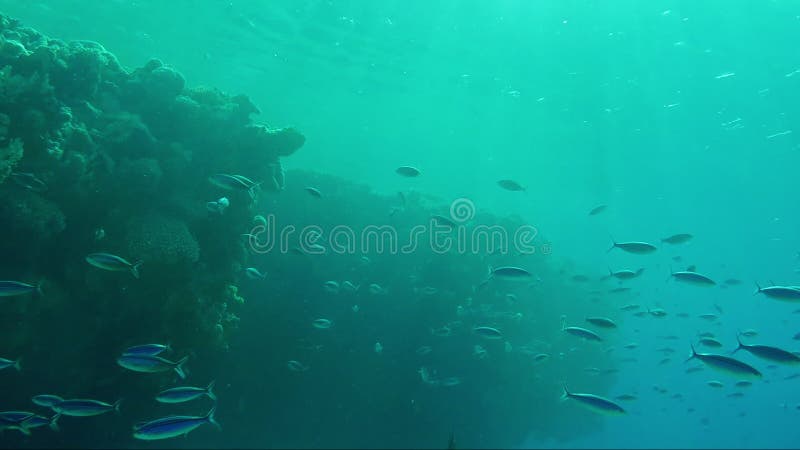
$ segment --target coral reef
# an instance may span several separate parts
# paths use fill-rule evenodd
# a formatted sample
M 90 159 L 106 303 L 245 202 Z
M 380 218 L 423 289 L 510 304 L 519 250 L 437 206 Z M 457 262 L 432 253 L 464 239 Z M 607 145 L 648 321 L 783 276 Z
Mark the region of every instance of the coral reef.
M 250 120 L 259 110 L 247 97 L 204 87 L 187 87 L 184 77 L 175 69 L 156 59 L 135 70 L 127 70 L 102 45 L 89 41 L 65 42 L 47 37 L 9 17 L 0 16 L 0 231 L 16 238 L 0 242 L 0 251 L 9 256 L 0 266 L 45 279 L 54 290 L 65 293 L 64 305 L 49 305 L 70 317 L 69 295 L 97 298 L 121 298 L 123 288 L 115 274 L 99 273 L 81 261 L 91 251 L 113 251 L 128 259 L 144 261 L 141 281 L 124 280 L 124 298 L 137 299 L 104 312 L 121 321 L 145 313 L 152 319 L 141 323 L 134 333 L 147 336 L 169 331 L 175 348 L 208 345 L 224 348 L 235 320 L 238 294 L 229 290 L 237 281 L 248 256 L 240 240 L 220 237 L 237 236 L 249 228 L 254 201 L 244 193 L 224 193 L 207 182 L 209 173 L 238 173 L 268 187 L 281 186 L 280 158 L 291 154 L 304 144 L 304 136 L 292 128 L 274 130 Z M 30 174 L 47 189 L 32 190 L 9 180 L 12 171 Z M 205 204 L 225 194 L 232 204 L 223 215 L 209 217 Z M 42 331 L 31 329 L 27 337 Z

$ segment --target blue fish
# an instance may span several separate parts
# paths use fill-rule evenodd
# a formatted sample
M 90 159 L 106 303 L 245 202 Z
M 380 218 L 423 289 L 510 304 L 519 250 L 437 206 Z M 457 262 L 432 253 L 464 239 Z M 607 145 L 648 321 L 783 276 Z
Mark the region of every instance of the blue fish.
M 40 284 L 34 285 L 27 283 L 16 281 L 0 281 L 0 297 L 26 295 L 35 292 L 42 294 Z
M 33 403 L 39 406 L 47 407 L 48 408 L 52 408 L 55 404 L 65 401 L 62 397 L 55 395 L 47 394 L 35 395 L 32 399 L 31 399 Z
M 7 429 L 12 429 L 17 430 L 26 435 L 30 435 L 30 432 L 24 422 L 36 415 L 35 413 L 22 411 L 6 411 L 4 412 L 0 412 L 0 431 Z
M 20 371 L 21 370 L 20 359 L 15 360 L 11 360 L 4 358 L 0 357 L 0 370 L 6 369 L 7 368 L 12 367 L 18 371 Z
M 212 400 L 216 401 L 216 396 L 213 391 L 213 387 L 215 386 L 215 381 L 211 381 L 206 388 L 192 387 L 178 387 L 165 390 L 157 394 L 156 399 L 158 402 L 165 403 L 180 403 L 193 400 L 203 396 L 207 396 Z
M 28 430 L 44 426 L 48 426 L 54 431 L 59 431 L 59 427 L 57 421 L 62 415 L 58 413 L 49 418 L 43 416 L 37 415 L 32 416 L 24 421 L 22 424 L 23 427 Z
M 51 407 L 55 412 L 64 415 L 78 417 L 87 417 L 99 415 L 111 411 L 119 412 L 119 407 L 121 403 L 121 399 L 117 401 L 112 405 L 101 401 L 89 399 L 69 399 L 55 404 Z
M 148 373 L 156 373 L 174 370 L 183 379 L 187 378 L 182 365 L 190 358 L 187 356 L 176 362 L 171 361 L 161 357 L 157 356 L 142 354 L 124 354 L 116 360 L 121 367 L 137 372 Z
M 171 351 L 171 348 L 169 344 L 165 345 L 161 344 L 141 344 L 143 345 L 138 345 L 127 348 L 122 354 L 137 355 L 146 355 L 155 356 L 165 351 Z
M 206 416 L 171 416 L 142 423 L 137 424 L 134 428 L 133 436 L 138 439 L 145 440 L 158 440 L 187 435 L 190 432 L 204 424 L 209 423 L 215 425 L 218 429 L 222 429 L 215 419 L 214 414 L 216 410 L 215 405 Z

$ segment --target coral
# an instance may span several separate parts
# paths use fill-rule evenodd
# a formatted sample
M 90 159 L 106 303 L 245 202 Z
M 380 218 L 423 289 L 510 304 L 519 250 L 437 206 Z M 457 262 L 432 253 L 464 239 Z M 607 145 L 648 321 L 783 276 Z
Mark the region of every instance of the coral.
M 16 165 L 23 156 L 23 145 L 19 139 L 14 139 L 9 142 L 7 146 L 3 147 L 0 147 L 0 183 L 2 183 L 11 173 Z
M 32 243 L 34 242 L 45 241 L 61 233 L 65 228 L 65 216 L 57 205 L 36 193 L 20 188 L 13 188 L 0 190 L 0 215 L 3 219 L 2 226 L 7 229 L 2 230 L 5 236 L 13 236 L 15 241 Z
M 186 265 L 196 262 L 199 258 L 200 247 L 184 222 L 155 213 L 143 217 L 132 219 L 125 239 L 127 247 L 127 254 L 132 258 L 142 261 L 147 264 Z

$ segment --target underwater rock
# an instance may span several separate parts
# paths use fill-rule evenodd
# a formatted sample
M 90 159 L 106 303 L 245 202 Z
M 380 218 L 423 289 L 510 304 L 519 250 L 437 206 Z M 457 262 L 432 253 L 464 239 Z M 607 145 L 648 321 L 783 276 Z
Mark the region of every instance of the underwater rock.
M 145 264 L 188 265 L 199 260 L 200 247 L 184 222 L 158 214 L 153 213 L 143 217 L 132 219 L 126 235 L 127 253 L 133 260 L 142 260 Z

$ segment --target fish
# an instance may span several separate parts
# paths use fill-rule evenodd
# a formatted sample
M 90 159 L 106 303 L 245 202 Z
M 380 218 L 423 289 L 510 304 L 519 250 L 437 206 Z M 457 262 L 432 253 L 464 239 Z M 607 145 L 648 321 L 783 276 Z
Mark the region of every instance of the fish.
M 308 186 L 304 188 L 305 191 L 309 193 L 312 197 L 318 198 L 322 198 L 322 193 L 316 188 Z
M 721 382 L 716 380 L 712 380 L 705 383 L 708 385 L 715 388 L 720 388 L 724 387 L 724 384 Z
M 298 372 L 304 372 L 308 370 L 309 368 L 310 367 L 306 366 L 298 361 L 294 360 L 291 360 L 287 362 L 287 366 L 291 371 Z
M 158 356 L 142 354 L 124 354 L 117 359 L 118 365 L 129 370 L 144 373 L 155 373 L 166 372 L 172 370 L 176 372 L 181 379 L 185 379 L 186 375 L 183 366 L 189 358 L 188 355 L 176 362 L 174 362 Z
M 616 323 L 610 319 L 605 317 L 587 317 L 585 320 L 590 323 L 597 326 L 604 328 L 617 328 Z
M 635 342 L 633 342 L 625 345 L 624 344 L 624 348 L 628 349 L 632 349 L 631 350 L 639 347 L 639 344 Z
M 33 397 L 31 399 L 34 404 L 45 407 L 50 408 L 54 405 L 65 400 L 58 395 L 46 394 L 41 394 Z
M 522 185 L 515 181 L 510 179 L 500 179 L 497 183 L 500 187 L 506 190 L 511 191 L 524 191 L 528 188 L 522 186 Z
M 84 259 L 91 265 L 104 270 L 113 271 L 130 271 L 135 278 L 139 279 L 139 269 L 143 262 L 139 261 L 132 264 L 123 258 L 109 253 L 91 253 Z
M 536 362 L 540 362 L 550 358 L 550 355 L 545 353 L 540 353 L 533 356 L 533 360 Z
M 749 387 L 753 385 L 752 381 L 746 380 L 739 380 L 741 381 L 737 381 L 735 384 L 736 387 Z
M 40 284 L 34 285 L 22 282 L 8 280 L 10 281 L 0 281 L 0 297 L 6 297 L 30 294 L 34 292 L 41 294 Z
M 570 334 L 589 340 L 597 341 L 599 342 L 603 340 L 599 335 L 592 331 L 581 327 L 572 326 L 563 328 L 562 330 Z
M 706 276 L 696 272 L 687 270 L 688 271 L 684 271 L 672 272 L 670 274 L 675 280 L 698 286 L 713 286 L 717 284 L 714 280 Z
M 33 174 L 24 172 L 11 172 L 10 177 L 13 182 L 22 187 L 33 192 L 41 193 L 47 190 L 47 185 Z
M 800 363 L 800 356 L 785 350 L 775 347 L 763 345 L 750 345 L 742 343 L 739 333 L 737 336 L 738 347 L 731 353 L 735 353 L 740 350 L 745 350 L 758 357 L 767 360 L 779 363 L 794 365 Z
M 62 415 L 78 417 L 88 417 L 98 415 L 112 411 L 119 412 L 119 408 L 121 404 L 122 400 L 118 400 L 113 404 L 111 404 L 97 400 L 87 399 L 69 399 L 57 403 L 52 406 L 53 411 Z
M 28 430 L 38 428 L 44 426 L 48 426 L 54 431 L 59 431 L 58 423 L 58 419 L 63 415 L 59 413 L 56 413 L 50 418 L 39 415 L 34 415 L 24 420 L 22 426 Z M 0 423 L 0 429 L 3 427 Z
M 20 358 L 16 359 L 17 360 L 12 360 L 5 358 L 0 357 L 0 370 L 6 369 L 9 368 L 13 368 L 17 370 L 17 371 L 21 371 L 21 363 Z
M 492 327 L 484 326 L 479 326 L 472 329 L 473 333 L 479 336 L 483 337 L 487 339 L 502 339 L 503 335 L 498 329 Z
M 208 181 L 212 184 L 225 190 L 238 191 L 250 191 L 259 184 L 241 175 L 232 175 L 221 173 L 217 174 L 214 174 L 208 177 Z
M 612 293 L 620 293 L 629 291 L 632 289 L 629 287 L 616 287 L 618 288 L 611 289 L 607 292 Z
M 221 430 L 221 427 L 215 418 L 216 405 L 211 408 L 206 416 L 171 416 L 136 424 L 134 428 L 133 436 L 138 439 L 145 440 L 157 440 L 170 438 L 187 435 L 188 433 L 205 424 L 211 424 Z
M 743 331 L 742 330 L 739 334 L 742 336 L 749 337 L 754 337 L 758 335 L 758 331 L 754 329 L 747 329 Z
M 634 254 L 648 254 L 656 251 L 657 247 L 649 243 L 645 242 L 629 241 L 631 242 L 617 242 L 612 239 L 612 245 L 607 252 L 609 252 L 615 248 L 618 248 L 626 252 Z
M 728 398 L 740 398 L 744 396 L 744 393 L 742 392 L 734 392 L 727 395 Z
M 432 352 L 432 348 L 429 346 L 421 346 L 415 350 L 416 355 L 424 356 L 429 354 Z
M 368 287 L 369 292 L 374 295 L 383 295 L 388 293 L 388 291 L 377 283 L 371 283 Z
M 612 401 L 593 394 L 579 393 L 570 393 L 565 385 L 563 387 L 564 392 L 562 396 L 562 400 L 573 399 L 583 406 L 597 413 L 614 415 L 625 414 L 626 412 L 622 407 Z
M 686 233 L 681 233 L 679 234 L 675 234 L 665 238 L 661 238 L 661 242 L 674 245 L 681 244 L 687 242 L 693 238 L 693 235 Z
M 533 274 L 523 268 L 511 266 L 501 266 L 503 267 L 490 268 L 490 278 L 497 278 L 507 280 L 528 280 L 533 277 Z
M 703 313 L 705 314 L 701 314 L 697 317 L 706 320 L 712 321 L 717 319 L 718 317 L 716 314 L 712 313 Z
M 260 272 L 257 268 L 251 267 L 245 269 L 245 273 L 248 279 L 255 280 L 262 280 L 266 278 L 267 274 L 265 273 Z
M 631 401 L 636 400 L 639 398 L 638 397 L 632 394 L 623 394 L 615 397 L 615 399 L 622 401 Z
M 602 204 L 591 209 L 588 214 L 589 216 L 593 216 L 599 214 L 607 209 L 608 205 Z
M 616 271 L 612 271 L 609 267 L 609 276 L 622 280 L 627 280 L 635 278 L 642 274 L 644 270 L 644 268 L 637 269 L 636 271 L 625 269 Z
M 226 197 L 222 197 L 216 201 L 206 202 L 206 208 L 209 212 L 222 215 L 226 209 L 230 206 L 230 200 Z
M 341 287 L 344 291 L 351 292 L 355 292 L 359 290 L 360 286 L 361 285 L 356 285 L 349 281 L 346 280 L 342 282 Z
M 686 361 L 694 359 L 698 359 L 710 367 L 719 371 L 734 375 L 760 378 L 763 375 L 757 369 L 750 365 L 730 357 L 722 355 L 709 353 L 697 353 L 693 345 L 691 346 L 692 354 Z
M 572 281 L 579 282 L 585 282 L 589 281 L 589 277 L 585 276 L 586 275 L 576 274 L 578 275 L 573 275 L 571 278 Z
M 30 435 L 30 431 L 24 422 L 37 415 L 35 413 L 23 411 L 5 411 L 0 413 L 0 431 L 7 429 L 12 429 L 17 430 L 26 435 Z
M 699 366 L 694 366 L 696 367 L 691 367 L 686 369 L 685 372 L 687 373 L 691 373 L 698 372 L 704 370 L 704 368 Z
M 394 171 L 398 174 L 404 177 L 408 177 L 408 178 L 420 176 L 421 171 L 415 167 L 409 166 L 400 166 Z
M 177 387 L 164 390 L 160 392 L 156 395 L 156 401 L 163 403 L 180 403 L 190 401 L 201 397 L 206 396 L 212 400 L 216 401 L 217 397 L 213 391 L 213 387 L 215 386 L 215 380 L 213 380 L 204 388 L 187 386 L 183 387 Z
M 640 305 L 636 304 L 628 304 L 620 308 L 621 310 L 626 311 L 630 311 L 635 310 L 640 308 Z
M 340 286 L 338 282 L 331 280 L 323 283 L 323 287 L 325 291 L 334 294 L 338 293 L 340 290 Z
M 649 309 L 648 307 L 648 313 L 653 316 L 659 318 L 664 317 L 668 314 L 667 313 L 666 311 L 660 308 Z
M 731 278 L 727 279 L 723 282 L 727 285 L 737 285 L 741 284 L 741 281 L 737 279 Z
M 461 384 L 461 379 L 458 377 L 448 377 L 440 380 L 440 385 L 445 387 L 449 387 L 456 386 L 460 384 Z
M 319 329 L 327 329 L 332 327 L 333 326 L 333 322 L 327 319 L 321 318 L 313 321 L 312 324 L 313 327 Z
M 168 352 L 172 350 L 169 344 L 142 344 L 129 347 L 123 351 L 123 354 L 136 355 L 146 355 L 155 356 L 160 354 L 166 351 Z
M 449 218 L 439 214 L 435 214 L 431 216 L 431 219 L 438 224 L 438 225 L 443 226 L 450 228 L 456 228 L 457 224 L 452 220 Z
M 757 290 L 754 294 L 762 293 L 768 297 L 778 300 L 791 301 L 795 301 L 800 300 L 800 290 L 789 286 L 770 286 L 762 288 L 756 282 Z
M 709 337 L 705 337 L 699 340 L 699 344 L 700 344 L 707 347 L 718 348 L 720 348 L 724 345 L 717 340 L 713 338 Z

